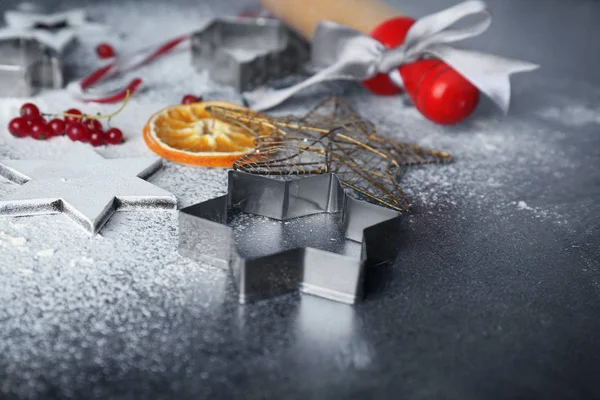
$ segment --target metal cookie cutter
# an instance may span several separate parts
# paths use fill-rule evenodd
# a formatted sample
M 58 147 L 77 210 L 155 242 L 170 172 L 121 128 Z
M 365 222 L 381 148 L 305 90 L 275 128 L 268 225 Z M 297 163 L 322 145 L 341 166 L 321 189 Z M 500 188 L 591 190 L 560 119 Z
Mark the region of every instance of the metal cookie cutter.
M 27 97 L 33 94 L 37 88 L 62 88 L 64 83 L 63 63 L 58 53 L 34 39 L 26 39 L 21 38 L 0 40 L 0 92 L 3 97 Z
M 232 17 L 215 20 L 205 29 L 194 34 L 191 41 L 192 55 L 192 61 L 198 70 L 208 69 L 211 77 L 216 82 L 232 86 L 239 92 L 249 91 L 265 84 L 269 81 L 299 72 L 310 59 L 309 44 L 304 40 L 277 20 L 269 18 Z
M 179 252 L 184 256 L 198 260 L 212 262 L 231 272 L 238 290 L 240 304 L 297 290 L 343 303 L 354 304 L 363 294 L 363 286 L 367 267 L 390 261 L 396 256 L 399 230 L 400 212 L 348 197 L 334 174 L 317 175 L 289 180 L 281 180 L 235 171 L 229 171 L 228 194 L 179 210 Z M 244 241 L 239 241 L 228 222 L 237 212 L 271 218 L 263 226 L 248 235 Z M 358 250 L 354 256 L 332 251 L 331 241 L 335 232 L 355 243 Z M 311 225 L 313 240 L 308 240 L 298 231 L 303 221 L 319 215 L 336 216 L 335 223 L 317 221 Z M 298 222 L 288 230 L 278 228 L 264 241 L 259 235 L 270 226 L 280 227 Z M 267 250 L 261 254 L 248 256 L 257 246 Z

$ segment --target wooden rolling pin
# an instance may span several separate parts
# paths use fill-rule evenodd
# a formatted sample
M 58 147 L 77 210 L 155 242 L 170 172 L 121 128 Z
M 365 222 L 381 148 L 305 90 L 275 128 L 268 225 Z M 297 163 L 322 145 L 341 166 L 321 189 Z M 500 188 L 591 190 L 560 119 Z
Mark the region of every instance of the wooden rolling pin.
M 271 13 L 309 40 L 311 40 L 319 21 L 327 20 L 342 24 L 373 37 L 390 49 L 402 44 L 408 31 L 415 21 L 380 0 L 261 0 L 264 7 Z M 377 95 L 394 95 L 406 91 L 416 107 L 425 117 L 439 124 L 454 124 L 463 121 L 474 111 L 479 99 L 479 90 L 462 76 L 442 61 L 434 59 L 424 59 L 400 66 L 398 70 L 403 80 L 403 88 L 399 88 L 386 74 L 379 74 L 363 83 L 366 88 Z
M 402 15 L 399 11 L 379 0 L 262 0 L 263 6 L 278 18 L 284 21 L 307 39 L 311 39 L 319 20 L 328 20 L 348 26 L 368 35 L 385 20 Z

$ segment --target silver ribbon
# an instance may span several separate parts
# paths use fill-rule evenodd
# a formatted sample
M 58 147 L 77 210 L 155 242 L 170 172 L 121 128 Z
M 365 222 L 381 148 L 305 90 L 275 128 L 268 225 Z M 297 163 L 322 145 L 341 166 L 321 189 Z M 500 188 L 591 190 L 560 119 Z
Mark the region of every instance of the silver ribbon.
M 499 57 L 491 54 L 454 48 L 446 45 L 482 34 L 491 25 L 491 17 L 484 2 L 477 0 L 470 0 L 420 19 L 414 23 L 406 35 L 404 44 L 393 49 L 388 49 L 378 41 L 349 27 L 329 21 L 320 21 L 314 36 L 312 46 L 312 64 L 319 71 L 307 80 L 288 88 L 261 92 L 247 93 L 245 97 L 250 107 L 259 111 L 273 108 L 304 89 L 315 84 L 336 80 L 365 80 L 373 77 L 379 73 L 388 73 L 393 82 L 402 88 L 402 82 L 397 67 L 425 57 L 434 57 L 444 61 L 463 76 L 501 108 L 504 113 L 508 112 L 510 100 L 510 89 L 509 74 L 534 70 L 540 66 L 531 63 Z M 481 16 L 480 21 L 461 28 L 448 29 L 465 17 Z

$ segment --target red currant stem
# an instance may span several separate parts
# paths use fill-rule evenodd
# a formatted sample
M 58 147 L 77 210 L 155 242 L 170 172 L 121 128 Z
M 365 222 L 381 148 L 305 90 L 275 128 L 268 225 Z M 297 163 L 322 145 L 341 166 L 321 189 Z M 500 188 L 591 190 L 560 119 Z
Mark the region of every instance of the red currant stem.
M 94 120 L 106 118 L 109 119 L 117 115 L 123 111 L 129 100 L 130 96 L 130 91 L 131 90 L 127 89 L 125 94 L 125 98 L 122 105 L 119 109 L 112 113 L 103 115 L 99 113 L 95 116 L 86 114 L 72 114 L 68 113 L 52 114 L 41 114 L 45 116 L 60 117 L 71 117 L 81 119 L 85 119 Z

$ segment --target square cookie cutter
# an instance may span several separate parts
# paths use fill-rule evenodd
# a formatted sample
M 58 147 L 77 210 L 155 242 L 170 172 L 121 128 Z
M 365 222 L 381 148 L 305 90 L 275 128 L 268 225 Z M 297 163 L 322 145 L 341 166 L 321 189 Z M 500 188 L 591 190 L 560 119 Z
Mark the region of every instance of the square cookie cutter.
M 63 62 L 58 53 L 34 39 L 16 38 L 0 40 L 0 96 L 7 97 L 29 97 L 39 88 L 62 88 L 64 84 L 64 73 Z
M 231 17 L 218 19 L 212 22 L 204 29 L 192 35 L 191 43 L 192 61 L 197 70 L 208 70 L 210 76 L 215 82 L 231 86 L 241 93 L 252 90 L 267 83 L 272 80 L 284 77 L 301 71 L 310 58 L 310 45 L 302 38 L 277 20 L 270 18 Z
M 368 268 L 393 260 L 397 254 L 401 214 L 397 211 L 355 199 L 347 195 L 335 174 L 324 174 L 288 180 L 277 179 L 230 170 L 228 178 L 228 194 L 184 208 L 179 213 L 179 251 L 181 255 L 200 261 L 207 261 L 230 271 L 238 291 L 239 303 L 245 303 L 291 292 L 296 290 L 347 304 L 353 304 L 364 295 L 365 274 Z M 301 244 L 279 251 L 254 257 L 242 256 L 232 228 L 227 222 L 232 215 L 239 212 L 284 221 L 326 213 L 340 216 L 342 234 L 347 239 L 360 243 L 360 257 L 353 257 Z

